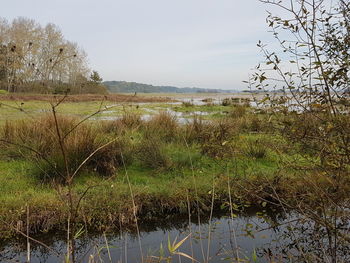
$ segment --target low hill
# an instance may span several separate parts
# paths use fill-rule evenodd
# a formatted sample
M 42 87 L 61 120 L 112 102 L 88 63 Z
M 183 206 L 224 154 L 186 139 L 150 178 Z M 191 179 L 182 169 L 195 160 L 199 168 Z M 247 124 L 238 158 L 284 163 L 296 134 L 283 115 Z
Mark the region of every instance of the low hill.
M 154 86 L 152 85 L 133 82 L 119 81 L 105 81 L 103 83 L 111 93 L 135 93 L 133 92 L 141 93 L 233 93 L 238 91 L 232 90 L 213 89 L 191 88 L 180 88 L 172 86 Z

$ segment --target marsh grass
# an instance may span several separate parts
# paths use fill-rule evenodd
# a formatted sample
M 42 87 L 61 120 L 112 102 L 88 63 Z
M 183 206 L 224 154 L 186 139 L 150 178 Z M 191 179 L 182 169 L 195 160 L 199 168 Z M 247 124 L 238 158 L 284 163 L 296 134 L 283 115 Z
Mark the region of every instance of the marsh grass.
M 229 116 L 233 118 L 241 118 L 245 116 L 247 114 L 249 107 L 248 107 L 244 105 L 235 105 L 230 112 Z
M 60 182 L 64 181 L 63 175 L 65 167 L 64 161 L 59 146 L 57 139 L 54 135 L 55 131 L 54 121 L 50 115 L 31 120 L 27 120 L 11 122 L 7 122 L 1 129 L 1 137 L 4 138 L 3 145 L 5 153 L 8 158 L 19 159 L 24 158 L 36 163 L 33 174 L 44 180 L 54 180 Z M 78 167 L 93 151 L 113 138 L 98 127 L 90 123 L 84 123 L 72 130 L 80 120 L 65 116 L 58 116 L 60 131 L 65 137 L 65 150 L 69 161 L 68 165 L 70 172 L 74 172 Z M 128 160 L 130 156 L 125 148 L 126 142 L 126 138 L 115 141 L 102 149 L 89 159 L 85 167 L 88 171 L 100 173 L 102 175 L 112 175 L 121 164 L 120 152 L 125 150 Z
M 169 168 L 172 164 L 170 158 L 166 155 L 165 148 L 165 144 L 157 138 L 152 137 L 148 137 L 148 138 L 143 139 L 138 147 L 137 146 L 136 152 L 138 159 L 145 167 L 154 169 L 158 170 L 165 169 Z
M 194 103 L 191 101 L 183 101 L 182 104 L 182 106 L 186 107 L 190 107 L 194 106 Z
M 136 113 L 125 111 L 121 118 L 120 119 L 115 121 L 117 127 L 122 125 L 130 129 L 137 129 L 143 122 L 141 118 L 141 115 Z
M 180 134 L 179 131 L 180 127 L 176 117 L 170 113 L 165 111 L 162 111 L 157 114 L 153 116 L 152 117 L 149 121 L 145 123 L 143 131 L 144 132 L 144 136 L 150 138 L 154 137 L 158 137 L 160 141 L 161 140 L 168 142 L 178 140 Z
M 266 157 L 268 152 L 267 147 L 263 142 L 260 138 L 260 141 L 259 139 L 251 140 L 253 139 L 248 139 L 245 143 L 244 150 L 244 154 L 250 157 L 257 159 L 262 159 Z

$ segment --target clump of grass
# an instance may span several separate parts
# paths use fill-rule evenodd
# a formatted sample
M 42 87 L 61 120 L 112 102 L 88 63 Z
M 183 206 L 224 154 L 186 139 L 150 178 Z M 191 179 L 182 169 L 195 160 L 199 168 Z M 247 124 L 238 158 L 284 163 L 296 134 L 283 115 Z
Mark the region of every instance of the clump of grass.
M 208 126 L 203 119 L 199 116 L 195 115 L 192 121 L 192 122 L 187 123 L 182 127 L 181 132 L 184 140 L 189 143 L 197 142 L 201 141 L 202 134 L 208 127 Z
M 37 155 L 31 149 L 35 149 L 39 153 L 44 156 L 49 154 L 55 148 L 57 144 L 55 125 L 53 117 L 48 115 L 32 120 L 7 121 L 1 129 L 0 135 L 2 139 L 10 143 L 5 143 L 8 153 L 10 153 L 13 158 L 20 158 L 29 154 L 32 155 Z M 63 135 L 74 127 L 74 119 L 67 117 L 59 117 L 60 131 Z M 21 146 L 27 146 L 25 147 L 19 147 Z
M 257 117 L 253 117 L 249 119 L 248 128 L 251 131 L 257 132 L 262 131 L 263 125 L 262 126 L 262 121 Z
M 175 116 L 168 112 L 164 111 L 155 115 L 145 124 L 144 128 L 144 132 L 146 137 L 152 137 L 156 136 L 161 139 L 167 141 L 167 142 L 176 140 L 179 136 L 178 131 L 179 133 L 179 125 Z
M 267 147 L 263 144 L 261 140 L 257 139 L 255 140 L 248 140 L 245 145 L 244 150 L 244 154 L 249 157 L 251 157 L 257 159 L 262 159 L 266 157 L 267 155 Z
M 129 164 L 133 162 L 134 147 L 131 142 L 130 138 L 122 137 L 117 140 L 98 151 L 92 158 L 88 161 L 87 166 L 94 171 L 101 175 L 105 175 L 109 176 L 115 174 L 116 170 L 119 168 Z M 111 139 L 103 139 L 99 145 Z
M 165 149 L 165 145 L 161 141 L 156 138 L 152 137 L 148 137 L 148 138 L 145 137 L 140 143 L 136 150 L 138 160 L 140 161 L 142 165 L 148 168 L 159 170 L 166 169 L 170 167 L 171 165 L 171 161 L 166 153 Z
M 113 120 L 103 120 L 99 121 L 99 127 L 101 131 L 102 132 L 108 134 L 119 135 L 123 135 L 129 130 L 119 119 L 115 121 Z
M 256 133 L 273 132 L 274 124 L 271 120 L 272 116 L 266 113 L 262 114 L 250 111 L 248 106 L 244 105 L 235 105 L 232 110 L 228 115 L 231 120 L 236 123 L 237 126 L 241 133 L 250 132 Z
M 115 122 L 117 122 L 116 124 L 118 127 L 118 123 L 128 128 L 133 128 L 133 129 L 137 128 L 141 126 L 143 122 L 141 118 L 140 114 L 133 113 L 127 112 L 126 112 L 121 116 L 123 117 Z
M 235 118 L 241 118 L 245 116 L 247 112 L 247 107 L 244 105 L 235 105 L 229 115 L 230 117 Z
M 224 106 L 227 106 L 232 105 L 233 101 L 229 98 L 224 98 L 221 103 L 223 107 Z
M 205 107 L 211 107 L 215 105 L 213 101 L 208 101 L 205 103 Z
M 182 104 L 182 106 L 186 107 L 190 107 L 194 106 L 193 102 L 191 101 L 183 101 Z
M 214 122 L 206 122 L 200 118 L 194 118 L 193 122 L 186 125 L 183 130 L 184 137 L 187 143 L 198 143 L 201 148 L 203 154 L 215 157 L 222 157 L 230 153 L 232 149 L 230 143 L 234 137 L 239 133 L 239 127 L 236 123 L 229 119 L 224 119 Z

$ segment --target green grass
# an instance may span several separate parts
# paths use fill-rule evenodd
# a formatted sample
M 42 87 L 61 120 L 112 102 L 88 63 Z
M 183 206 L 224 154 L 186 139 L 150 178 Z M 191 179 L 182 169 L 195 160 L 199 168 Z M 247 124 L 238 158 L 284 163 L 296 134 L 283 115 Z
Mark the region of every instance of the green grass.
M 172 163 L 171 167 L 163 170 L 157 170 L 144 167 L 138 160 L 128 166 L 127 170 L 136 199 L 147 209 L 156 210 L 160 208 L 151 203 L 156 200 L 167 206 L 173 206 L 186 211 L 186 196 L 188 188 L 193 190 L 191 199 L 195 199 L 193 191 L 194 187 L 193 179 L 195 178 L 198 189 L 198 195 L 205 199 L 212 186 L 212 177 L 224 175 L 228 169 L 235 172 L 231 174 L 252 175 L 259 173 L 271 174 L 276 170 L 277 164 L 271 159 L 253 160 L 244 157 L 233 160 L 215 160 L 209 157 L 201 155 L 198 147 L 192 147 L 188 149 L 184 146 L 168 145 L 166 151 Z M 67 208 L 61 198 L 58 190 L 47 184 L 41 184 L 31 173 L 36 165 L 23 161 L 11 161 L 0 161 L 0 189 L 1 193 L 0 200 L 1 204 L 0 217 L 3 221 L 9 222 L 25 218 L 25 208 L 28 203 L 33 206 L 33 221 L 47 214 L 55 214 L 54 219 L 48 219 L 52 225 L 62 222 Z M 106 214 L 117 214 L 131 207 L 129 190 L 124 170 L 119 168 L 116 176 L 111 180 L 105 180 L 93 173 L 84 173 L 75 180 L 73 191 L 78 194 L 83 193 L 88 186 L 96 186 L 88 192 L 82 203 L 81 211 L 85 211 L 84 217 L 96 220 L 102 224 L 104 223 Z M 217 186 L 220 192 L 227 191 L 226 186 L 221 184 Z M 193 167 L 187 157 L 192 157 Z M 99 214 L 99 211 L 104 211 L 104 214 Z M 60 191 L 64 192 L 64 186 Z
M 252 159 L 242 155 L 235 158 L 217 160 L 201 154 L 198 146 L 194 145 L 189 148 L 183 145 L 169 144 L 166 150 L 167 155 L 170 159 L 172 164 L 169 168 L 162 170 L 157 170 L 145 167 L 136 160 L 127 167 L 127 171 L 136 196 L 142 196 L 146 203 L 151 202 L 152 198 L 163 200 L 164 204 L 171 204 L 177 200 L 180 207 L 185 204 L 187 189 L 194 189 L 193 178 L 195 178 L 200 196 L 206 196 L 211 187 L 212 178 L 225 175 L 228 170 L 230 176 L 240 177 L 255 176 L 260 174 L 273 175 L 278 168 L 278 159 L 272 153 L 261 159 Z M 0 215 L 3 220 L 8 220 L 8 216 L 15 219 L 16 215 L 23 218 L 26 204 L 36 205 L 35 210 L 43 212 L 55 208 L 57 213 L 61 215 L 65 213 L 65 208 L 56 189 L 47 184 L 41 184 L 31 173 L 35 165 L 26 161 L 13 161 L 0 161 L 0 189 L 1 193 L 0 200 L 2 204 Z M 78 177 L 74 185 L 74 191 L 81 194 L 88 186 L 97 185 L 87 195 L 84 200 L 82 209 L 90 211 L 86 216 L 95 216 L 96 211 L 102 209 L 106 211 L 117 213 L 131 205 L 127 202 L 125 203 L 123 198 L 130 196 L 124 170 L 119 168 L 116 176 L 111 180 L 105 180 L 93 173 L 85 173 Z M 221 192 L 227 191 L 226 185 L 217 185 Z M 189 156 L 192 160 L 193 166 L 191 164 Z M 59 203 L 60 207 L 54 207 Z
M 41 101 L 27 101 L 22 104 L 18 102 L 12 101 L 1 101 L 0 97 L 0 123 L 9 120 L 23 119 L 36 117 L 51 111 L 51 107 L 50 103 Z M 101 103 L 94 101 L 88 101 L 86 102 L 67 102 L 60 105 L 58 109 L 58 113 L 82 118 L 92 114 L 96 112 L 100 109 Z M 125 112 L 125 111 L 142 114 L 147 112 L 131 104 L 119 105 L 114 106 L 114 104 L 110 102 L 105 102 L 101 108 L 104 111 L 93 117 L 110 117 L 119 116 Z M 108 109 L 104 108 L 107 107 Z M 21 110 L 17 109 L 20 108 Z

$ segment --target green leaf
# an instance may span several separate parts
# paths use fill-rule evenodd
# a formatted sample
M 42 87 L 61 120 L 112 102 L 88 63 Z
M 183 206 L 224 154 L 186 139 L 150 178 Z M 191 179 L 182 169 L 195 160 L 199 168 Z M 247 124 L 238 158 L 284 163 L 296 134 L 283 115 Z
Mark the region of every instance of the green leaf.
M 257 256 L 255 248 L 254 249 L 252 255 L 252 260 L 253 262 L 257 262 Z

